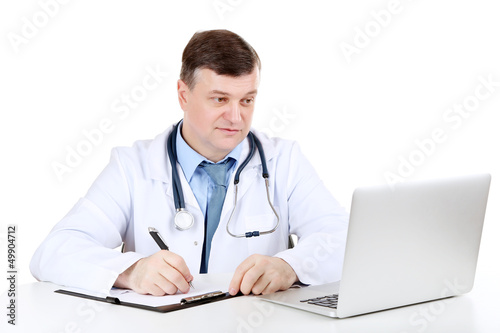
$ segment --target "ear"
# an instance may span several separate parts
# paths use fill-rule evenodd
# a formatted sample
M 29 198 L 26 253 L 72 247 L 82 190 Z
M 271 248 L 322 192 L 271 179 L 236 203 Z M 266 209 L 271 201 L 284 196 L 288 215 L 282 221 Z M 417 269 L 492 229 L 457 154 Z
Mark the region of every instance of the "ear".
M 177 83 L 178 100 L 179 100 L 180 107 L 185 111 L 185 108 L 188 102 L 188 96 L 190 91 L 189 88 L 183 80 L 179 79 Z

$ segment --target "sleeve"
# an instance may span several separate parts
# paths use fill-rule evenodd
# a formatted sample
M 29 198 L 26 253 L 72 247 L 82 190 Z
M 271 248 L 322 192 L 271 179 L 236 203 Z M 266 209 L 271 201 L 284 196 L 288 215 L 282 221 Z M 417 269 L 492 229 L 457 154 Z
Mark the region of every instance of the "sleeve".
M 119 150 L 113 149 L 109 163 L 95 181 L 84 198 L 80 199 L 67 215 L 55 226 L 33 255 L 30 265 L 30 269 L 34 277 L 41 281 L 49 281 L 57 284 L 101 292 L 110 290 L 119 274 L 144 256 L 133 252 L 122 253 L 115 249 L 120 246 L 130 220 L 131 204 L 131 193 L 120 157 Z
M 316 285 L 340 280 L 342 270 L 348 226 L 348 215 L 345 210 L 327 189 L 309 162 L 301 152 L 297 144 L 294 144 L 291 151 L 290 159 L 287 165 L 290 169 L 287 180 L 288 196 L 288 214 L 289 232 L 298 236 L 299 241 L 295 247 L 276 254 L 285 261 L 293 268 L 301 283 Z

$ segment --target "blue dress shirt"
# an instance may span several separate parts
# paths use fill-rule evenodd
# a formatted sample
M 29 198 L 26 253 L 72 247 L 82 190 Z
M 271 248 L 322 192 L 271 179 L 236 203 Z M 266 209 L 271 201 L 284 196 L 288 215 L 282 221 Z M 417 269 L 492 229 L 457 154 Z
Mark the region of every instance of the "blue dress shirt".
M 203 161 L 211 162 L 191 148 L 182 137 L 181 132 L 182 123 L 178 128 L 177 135 L 176 145 L 178 161 L 185 176 L 196 198 L 200 208 L 206 218 L 207 206 L 215 184 L 203 168 L 198 165 Z M 242 141 L 222 160 L 216 164 L 222 163 L 231 157 L 230 163 L 232 163 L 226 175 L 226 188 L 227 190 L 232 173 L 236 170 L 241 153 L 244 141 Z

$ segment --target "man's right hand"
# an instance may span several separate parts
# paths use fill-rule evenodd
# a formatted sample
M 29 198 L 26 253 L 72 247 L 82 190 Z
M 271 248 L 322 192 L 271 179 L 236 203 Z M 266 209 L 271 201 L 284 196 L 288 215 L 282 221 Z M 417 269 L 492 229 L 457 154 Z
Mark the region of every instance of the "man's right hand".
M 157 296 L 162 296 L 168 294 L 174 294 L 180 291 L 186 294 L 190 288 L 189 283 L 193 278 L 183 258 L 175 253 L 166 250 L 162 250 L 150 256 L 139 260 L 119 275 L 113 286 L 121 288 L 131 289 L 140 294 L 149 294 Z

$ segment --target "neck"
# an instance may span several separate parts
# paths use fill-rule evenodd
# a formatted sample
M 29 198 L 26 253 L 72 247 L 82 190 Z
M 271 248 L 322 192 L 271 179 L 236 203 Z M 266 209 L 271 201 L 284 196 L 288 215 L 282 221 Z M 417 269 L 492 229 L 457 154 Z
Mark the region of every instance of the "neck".
M 192 136 L 187 135 L 190 130 L 186 130 L 186 127 L 181 124 L 180 133 L 183 139 L 189 147 L 205 158 L 209 161 L 216 163 L 224 159 L 231 151 L 211 151 L 208 149 L 200 149 L 204 146 L 196 143 L 196 139 Z

